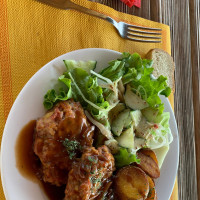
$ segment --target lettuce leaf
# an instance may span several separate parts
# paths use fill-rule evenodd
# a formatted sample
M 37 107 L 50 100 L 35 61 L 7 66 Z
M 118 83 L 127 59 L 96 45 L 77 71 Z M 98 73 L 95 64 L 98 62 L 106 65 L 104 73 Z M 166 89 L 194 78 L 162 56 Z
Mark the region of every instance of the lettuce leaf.
M 166 128 L 170 127 L 169 126 L 170 113 L 168 112 L 163 112 L 163 113 L 156 116 L 154 120 L 154 122 L 159 124 Z
M 94 119 L 101 123 L 109 129 L 110 129 L 110 124 L 108 120 L 108 114 L 109 110 L 115 105 L 110 105 L 106 99 L 105 101 L 103 88 L 98 84 L 98 77 L 92 75 L 83 69 L 76 66 L 71 66 L 71 67 L 66 69 L 68 70 L 62 75 L 58 79 L 61 84 L 62 82 L 61 88 L 57 92 L 53 89 L 48 91 L 44 97 L 44 101 L 43 103 L 45 108 L 47 109 L 51 109 L 55 103 L 56 104 L 59 100 L 66 100 L 72 97 L 75 101 L 79 101 L 85 110 L 88 110 L 90 114 L 94 117 Z
M 100 73 L 103 76 L 110 79 L 110 80 L 114 81 L 121 77 L 124 85 L 128 84 L 132 87 L 133 91 L 140 95 L 142 99 L 143 99 L 148 103 L 150 107 L 157 109 L 160 113 L 162 113 L 164 109 L 164 105 L 161 101 L 159 95 L 163 95 L 167 97 L 170 95 L 171 91 L 172 90 L 168 87 L 166 82 L 167 78 L 163 76 L 158 77 L 157 79 L 153 78 L 152 73 L 154 69 L 152 67 L 152 60 L 144 59 L 142 59 L 138 53 L 132 53 L 134 54 L 126 53 L 126 52 L 122 54 L 122 58 L 117 60 L 113 61 L 110 62 L 108 67 L 102 70 Z
M 137 75 L 137 70 L 134 68 L 129 68 L 126 74 L 125 73 L 122 79 L 124 85 L 128 83 L 136 78 L 138 74 Z
M 118 79 L 124 75 L 125 71 L 124 72 L 125 68 L 124 67 L 125 63 L 123 61 L 119 60 L 115 60 L 110 62 L 108 67 L 105 68 L 99 73 L 103 76 L 110 79 L 112 81 L 114 81 Z
M 137 159 L 137 158 L 136 154 L 135 154 L 128 152 L 126 148 L 122 148 L 122 147 L 120 148 L 118 153 L 114 155 L 115 160 L 115 164 L 117 168 L 121 168 L 122 167 L 130 164 L 136 162 L 136 163 L 140 163 L 140 159 Z
M 110 107 L 109 103 L 105 100 L 103 94 L 103 90 L 98 84 L 97 77 L 94 77 L 90 75 L 84 70 L 80 68 L 75 68 L 65 73 L 65 77 L 70 78 L 72 82 L 71 84 L 72 86 L 72 97 L 77 101 L 81 102 L 81 104 L 84 108 L 84 109 L 88 110 L 91 115 L 99 122 L 100 122 L 107 127 L 110 128 L 110 125 L 108 121 L 108 112 Z
M 56 92 L 56 90 L 52 89 L 48 91 L 47 92 L 44 97 L 44 99 L 43 103 L 44 107 L 48 110 L 52 108 L 54 104 L 58 102 L 59 100 L 63 100 L 62 101 L 70 99 L 72 97 L 71 80 L 66 78 L 62 76 L 58 78 L 58 80 L 63 83 L 65 83 L 58 89 L 60 90 Z
M 150 107 L 157 109 L 160 112 L 158 113 L 162 113 L 164 109 L 164 105 L 161 100 L 159 96 L 161 93 L 165 95 L 167 97 L 171 93 L 171 89 L 168 87 L 166 82 L 167 78 L 161 75 L 158 79 L 152 79 L 150 76 L 151 72 L 152 71 L 148 69 L 144 69 L 144 74 L 139 80 L 135 79 L 130 82 L 130 86 L 139 93 L 142 98 L 143 99 L 148 103 Z M 143 89 L 138 91 L 139 87 Z
M 164 109 L 164 105 L 161 100 L 159 96 L 159 95 L 163 95 L 167 97 L 168 97 L 171 92 L 171 90 L 167 85 L 167 81 L 166 83 L 167 78 L 161 75 L 156 79 L 152 77 L 152 73 L 154 69 L 150 66 L 152 66 L 152 60 L 142 59 L 139 54 L 135 53 L 133 54 L 125 53 L 122 60 L 126 63 L 125 66 L 127 69 L 122 79 L 124 84 L 130 83 L 129 84 L 133 90 L 137 92 L 141 97 L 143 99 L 148 103 L 150 107 L 155 108 L 160 112 L 158 113 L 162 113 Z

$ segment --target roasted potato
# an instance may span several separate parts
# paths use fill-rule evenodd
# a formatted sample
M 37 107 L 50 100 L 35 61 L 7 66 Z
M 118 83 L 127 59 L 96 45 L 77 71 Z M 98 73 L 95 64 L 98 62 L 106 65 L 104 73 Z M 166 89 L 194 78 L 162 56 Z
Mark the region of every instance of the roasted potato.
M 149 149 L 141 149 L 140 152 L 147 156 L 151 157 L 158 165 L 158 163 L 157 157 L 153 150 Z
M 115 192 L 119 198 L 121 200 L 145 200 L 149 192 L 149 182 L 147 176 L 143 170 L 137 167 L 133 166 L 126 166 L 118 171 L 116 175 L 116 177 L 114 181 Z
M 151 157 L 144 154 L 140 151 L 138 153 L 137 151 L 137 156 L 140 160 L 140 164 L 137 164 L 137 166 L 141 168 L 144 172 L 152 178 L 158 178 L 160 175 L 160 170 L 158 165 Z
M 146 200 L 157 200 L 157 196 L 155 188 L 155 184 L 153 180 L 148 176 L 147 176 L 149 183 L 149 192 Z

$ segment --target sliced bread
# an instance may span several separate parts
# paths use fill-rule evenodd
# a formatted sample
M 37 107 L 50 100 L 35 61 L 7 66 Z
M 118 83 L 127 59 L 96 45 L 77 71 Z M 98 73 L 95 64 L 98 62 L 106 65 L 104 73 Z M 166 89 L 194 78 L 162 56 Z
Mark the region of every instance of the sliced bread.
M 153 61 L 153 66 L 152 66 L 154 69 L 153 74 L 156 78 L 161 75 L 165 76 L 168 78 L 167 82 L 169 86 L 172 90 L 173 93 L 175 90 L 174 77 L 175 65 L 173 59 L 168 53 L 161 49 L 153 49 L 149 51 L 146 56 L 147 59 L 152 59 Z

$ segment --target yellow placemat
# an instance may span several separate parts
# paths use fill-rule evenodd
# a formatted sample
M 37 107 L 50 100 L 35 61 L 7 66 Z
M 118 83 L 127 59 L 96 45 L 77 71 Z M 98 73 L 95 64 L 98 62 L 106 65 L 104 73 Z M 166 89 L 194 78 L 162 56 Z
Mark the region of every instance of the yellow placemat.
M 107 22 L 97 18 L 71 10 L 65 11 L 44 5 L 32 0 L 0 0 L 0 87 L 0 139 L 1 141 L 4 126 L 11 107 L 14 101 L 22 88 L 35 72 L 52 59 L 60 55 L 76 49 L 85 48 L 104 48 L 111 49 L 122 52 L 125 51 L 132 53 L 137 52 L 143 56 L 152 48 L 160 48 L 165 50 L 170 53 L 171 52 L 170 39 L 170 31 L 168 26 L 126 14 L 118 12 L 106 6 L 84 0 L 74 0 L 75 2 L 87 7 L 109 15 L 119 21 L 123 21 L 134 24 L 159 28 L 162 28 L 162 43 L 158 44 L 146 44 L 134 42 L 122 39 L 112 25 Z M 178 200 L 178 195 L 177 182 L 170 200 Z M 5 199 L 0 182 L 0 200 Z M 173 96 L 170 96 L 170 101 L 173 108 Z

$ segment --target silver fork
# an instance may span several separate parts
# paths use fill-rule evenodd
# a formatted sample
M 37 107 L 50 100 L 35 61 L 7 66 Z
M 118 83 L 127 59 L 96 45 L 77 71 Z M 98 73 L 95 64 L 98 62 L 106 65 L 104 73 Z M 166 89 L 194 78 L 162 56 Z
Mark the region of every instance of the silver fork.
M 115 21 L 114 19 L 108 16 L 93 10 L 80 6 L 69 0 L 37 0 L 37 1 L 56 7 L 60 9 L 66 9 L 64 10 L 72 9 L 77 10 L 84 13 L 103 19 L 111 23 L 117 30 L 119 34 L 122 38 L 128 39 L 134 41 L 141 42 L 156 43 L 160 43 L 161 41 L 161 37 L 154 35 L 161 35 L 161 32 L 159 32 L 163 30 L 158 28 L 144 27 L 128 24 L 129 23 L 119 22 Z

